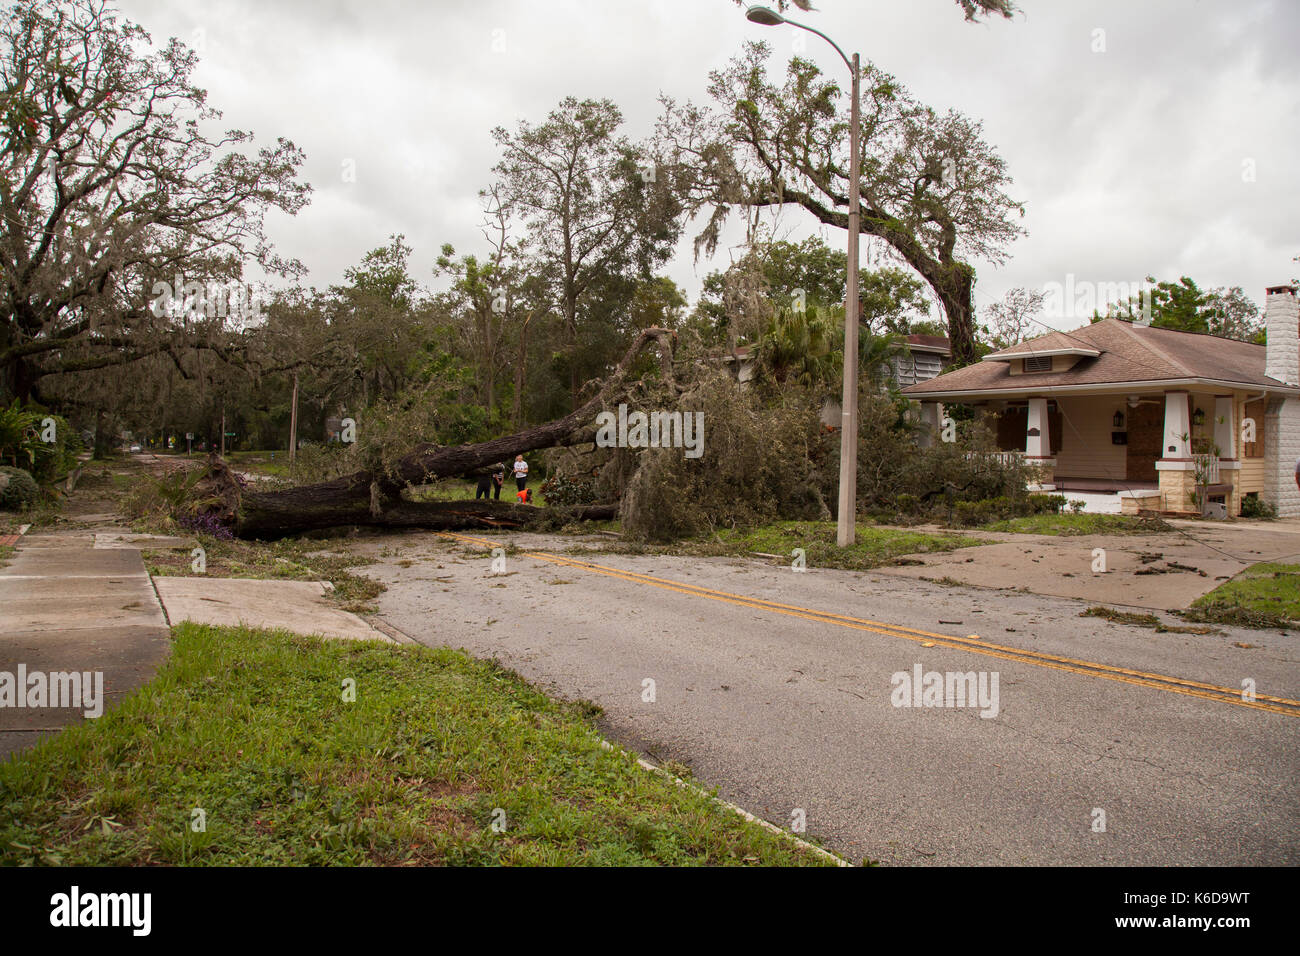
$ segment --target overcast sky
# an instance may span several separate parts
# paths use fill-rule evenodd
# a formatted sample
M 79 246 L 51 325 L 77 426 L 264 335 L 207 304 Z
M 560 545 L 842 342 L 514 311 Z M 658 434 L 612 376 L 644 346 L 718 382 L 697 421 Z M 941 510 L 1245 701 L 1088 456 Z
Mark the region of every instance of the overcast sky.
M 1026 229 L 1001 269 L 976 260 L 978 310 L 1012 287 L 1076 281 L 1116 282 L 1190 275 L 1204 287 L 1239 284 L 1260 303 L 1266 288 L 1300 274 L 1300 222 L 1296 175 L 1300 164 L 1300 5 L 1292 0 L 1021 0 L 1017 18 L 966 24 L 954 0 L 820 0 L 818 11 L 800 17 L 897 77 L 920 101 L 940 109 L 954 108 L 983 122 L 987 139 L 1010 166 L 1012 197 L 1027 204 Z M 416 276 L 428 286 L 439 244 L 451 241 L 461 253 L 483 248 L 477 191 L 489 183 L 497 156 L 490 130 L 525 118 L 537 122 L 565 96 L 612 98 L 626 115 L 625 134 L 638 139 L 652 131 L 659 92 L 704 102 L 707 74 L 737 53 L 746 38 L 767 39 L 783 62 L 799 46 L 828 72 L 847 72 L 828 44 L 799 30 L 751 25 L 731 0 L 202 0 L 119 0 L 120 9 L 161 41 L 173 35 L 200 49 L 199 81 L 228 126 L 254 130 L 263 142 L 284 135 L 306 151 L 305 177 L 316 188 L 311 204 L 296 217 L 274 216 L 269 233 L 281 255 L 297 257 L 310 268 L 309 282 L 322 288 L 394 232 L 413 245 Z M 702 276 L 731 260 L 725 248 L 712 260 L 694 263 L 688 236 L 668 271 L 695 299 Z M 777 233 L 795 239 L 818 232 L 836 246 L 845 238 L 792 207 L 778 216 Z M 345 182 L 341 170 L 354 160 L 356 182 Z

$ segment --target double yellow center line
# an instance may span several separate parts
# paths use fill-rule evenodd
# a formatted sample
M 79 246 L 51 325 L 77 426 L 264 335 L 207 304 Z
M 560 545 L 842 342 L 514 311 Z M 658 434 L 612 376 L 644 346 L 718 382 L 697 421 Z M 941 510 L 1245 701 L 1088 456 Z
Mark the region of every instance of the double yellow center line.
M 756 598 L 579 560 L 541 551 L 527 551 L 524 555 L 537 560 L 652 587 L 740 606 L 937 646 L 942 646 L 1096 678 L 1116 681 L 1194 697 L 1292 716 L 1300 717 L 1300 700 L 1261 694 L 1249 695 L 1238 689 L 992 643 L 972 636 L 966 637 L 937 633 Z M 487 548 L 501 547 L 501 542 L 452 532 L 436 532 L 441 537 Z

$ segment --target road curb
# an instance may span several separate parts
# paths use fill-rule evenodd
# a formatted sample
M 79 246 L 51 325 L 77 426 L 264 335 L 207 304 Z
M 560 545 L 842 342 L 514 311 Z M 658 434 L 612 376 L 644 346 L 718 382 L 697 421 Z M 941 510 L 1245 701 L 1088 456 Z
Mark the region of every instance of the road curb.
M 666 777 L 680 787 L 693 790 L 737 814 L 748 821 L 795 842 L 802 847 L 840 867 L 853 867 L 852 863 L 833 853 L 815 845 L 753 814 L 741 807 L 723 799 L 669 772 L 638 755 L 634 755 L 637 762 L 643 769 Z M 425 646 L 377 615 L 369 622 L 375 627 L 394 639 L 397 643 Z M 601 748 L 613 752 L 621 750 L 631 754 L 626 748 L 617 746 L 603 737 L 599 737 Z
M 690 789 L 732 811 L 747 820 L 796 843 L 808 850 L 840 867 L 853 867 L 852 863 L 833 853 L 809 842 L 753 814 L 741 807 L 706 791 L 701 787 L 683 779 L 637 755 L 636 762 L 645 770 L 664 776 L 681 788 Z M 602 737 L 600 742 L 603 749 L 611 751 L 623 750 Z

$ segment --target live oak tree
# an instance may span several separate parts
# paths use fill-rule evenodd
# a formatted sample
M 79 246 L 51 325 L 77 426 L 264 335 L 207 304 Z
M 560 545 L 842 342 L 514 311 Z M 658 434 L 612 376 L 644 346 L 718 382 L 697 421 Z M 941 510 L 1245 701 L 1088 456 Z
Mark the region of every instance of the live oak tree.
M 1046 296 L 1046 292 L 1024 288 L 1012 288 L 1005 293 L 1002 301 L 993 304 L 988 308 L 989 321 L 985 328 L 990 337 L 989 342 L 994 349 L 1004 349 L 1020 343 L 1048 330 L 1035 320 L 1042 311 Z
M 241 280 L 244 267 L 254 261 L 269 273 L 289 274 L 299 266 L 275 257 L 264 239 L 263 216 L 271 208 L 293 214 L 306 203 L 310 187 L 296 179 L 303 154 L 286 139 L 247 153 L 253 135 L 239 130 L 218 131 L 219 112 L 207 105 L 205 92 L 191 82 L 197 56 L 177 40 L 155 46 L 142 28 L 119 17 L 101 0 L 19 0 L 0 26 L 0 122 L 5 130 L 0 150 L 0 393 L 39 399 L 46 376 L 97 369 L 194 348 L 228 347 L 230 342 L 185 329 L 176 316 L 153 309 L 156 283 Z
M 342 358 L 342 365 L 353 383 L 346 395 L 359 407 L 375 401 L 393 399 L 418 378 L 426 347 L 436 336 L 435 322 L 423 289 L 411 274 L 409 261 L 412 250 L 401 234 L 391 236 L 387 244 L 366 252 L 360 262 L 344 271 L 345 284 L 330 287 L 326 301 L 331 338 Z
M 436 298 L 447 311 L 458 334 L 460 344 L 472 364 L 478 380 L 479 402 L 490 412 L 495 412 L 502 395 L 501 385 L 513 369 L 513 404 L 511 416 L 516 427 L 522 423 L 522 400 L 527 378 L 528 332 L 540 328 L 543 322 L 532 323 L 549 312 L 552 297 L 546 263 L 526 254 L 520 243 L 511 237 L 511 208 L 502 201 L 500 185 L 483 191 L 484 219 L 481 230 L 488 247 L 485 255 L 467 254 L 457 256 L 453 245 L 443 244 L 435 266 L 435 275 L 451 279 L 449 288 Z
M 555 276 L 555 297 L 568 342 L 569 382 L 572 403 L 576 406 L 581 383 L 579 324 L 595 286 L 623 278 L 646 277 L 670 256 L 679 233 L 681 209 L 674 183 L 651 163 L 649 153 L 618 133 L 623 120 L 619 108 L 610 101 L 567 97 L 538 125 L 522 120 L 514 131 L 499 127 L 493 133 L 503 155 L 496 167 L 498 195 L 525 229 L 527 251 Z
M 689 212 L 707 215 L 704 227 L 696 239 L 696 251 L 711 254 L 717 247 L 722 225 L 733 209 L 797 205 L 825 224 L 848 228 L 849 112 L 842 80 L 825 78 L 813 62 L 794 56 L 779 84 L 768 75 L 769 47 L 763 43 L 747 43 L 742 54 L 709 76 L 713 107 L 682 104 L 665 96 L 655 145 L 660 162 L 672 169 Z M 880 238 L 930 286 L 946 315 L 955 358 L 963 363 L 975 359 L 975 329 L 972 296 L 975 273 L 968 260 L 978 257 L 996 264 L 1006 260 L 1006 246 L 1023 231 L 1014 218 L 1024 209 L 1005 192 L 1010 183 L 1004 162 L 983 139 L 981 125 L 954 111 L 939 112 L 914 100 L 897 80 L 866 61 L 862 67 L 861 232 Z
M 420 502 L 404 496 L 405 489 L 442 478 L 466 475 L 529 451 L 595 441 L 595 414 L 633 388 L 642 353 L 653 348 L 658 357 L 658 380 L 675 389 L 674 355 L 675 337 L 668 330 L 651 328 L 641 331 L 595 393 L 565 416 L 522 431 L 481 442 L 440 445 L 430 441 L 412 443 L 407 454 L 383 455 L 382 463 L 372 462 L 357 471 L 334 479 L 279 491 L 261 491 L 241 488 L 222 463 L 214 460 L 212 477 L 227 511 L 221 516 L 232 523 L 242 537 L 269 538 L 342 525 L 413 526 L 447 528 L 521 524 L 535 519 L 542 509 L 499 502 Z M 576 511 L 576 517 L 612 517 L 616 508 L 611 506 Z

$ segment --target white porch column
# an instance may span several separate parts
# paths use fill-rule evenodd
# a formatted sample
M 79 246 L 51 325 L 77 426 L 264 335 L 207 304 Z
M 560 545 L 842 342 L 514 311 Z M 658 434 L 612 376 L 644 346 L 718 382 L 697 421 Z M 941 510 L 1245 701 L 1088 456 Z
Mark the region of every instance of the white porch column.
M 1033 477 L 1028 487 L 1031 491 L 1055 491 L 1055 460 L 1052 456 L 1050 430 L 1046 398 L 1031 398 L 1028 403 L 1026 442 L 1024 460 L 1025 464 L 1031 467 Z
M 933 445 L 940 431 L 943 415 L 943 407 L 941 403 L 928 401 L 922 401 L 920 409 L 920 422 L 925 427 L 921 430 L 918 441 L 919 447 L 929 447 Z
M 1172 391 L 1166 393 L 1166 406 L 1164 420 L 1164 443 L 1162 447 L 1162 459 L 1190 459 L 1190 429 L 1188 391 Z
M 1195 477 L 1195 464 L 1191 458 L 1190 437 L 1189 393 L 1185 391 L 1166 392 L 1162 456 L 1154 463 L 1159 476 L 1159 486 L 1166 510 L 1178 512 L 1193 512 L 1199 510 Z
M 1046 398 L 1031 398 L 1028 403 L 1028 413 L 1025 454 L 1028 459 L 1045 459 L 1051 457 L 1051 447 Z
M 1237 448 L 1238 431 L 1234 418 L 1234 408 L 1233 395 L 1215 395 L 1214 428 L 1214 442 L 1218 449 L 1218 456 L 1222 459 L 1239 459 Z

